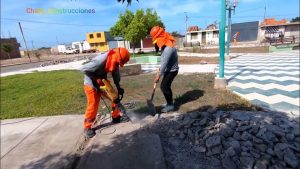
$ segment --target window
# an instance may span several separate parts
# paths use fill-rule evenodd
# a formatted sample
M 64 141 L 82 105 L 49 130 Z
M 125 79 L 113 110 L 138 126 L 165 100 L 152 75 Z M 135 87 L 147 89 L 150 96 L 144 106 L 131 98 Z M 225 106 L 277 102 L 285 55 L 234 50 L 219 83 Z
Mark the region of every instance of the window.
M 101 38 L 101 33 L 97 33 L 97 38 Z
M 94 38 L 93 34 L 89 34 L 89 36 L 91 39 Z
M 95 46 L 94 43 L 91 43 L 91 47 L 94 47 Z
M 215 31 L 213 33 L 213 38 L 219 38 L 219 32 Z
M 198 34 L 196 33 L 191 33 L 191 40 L 197 40 L 198 38 Z

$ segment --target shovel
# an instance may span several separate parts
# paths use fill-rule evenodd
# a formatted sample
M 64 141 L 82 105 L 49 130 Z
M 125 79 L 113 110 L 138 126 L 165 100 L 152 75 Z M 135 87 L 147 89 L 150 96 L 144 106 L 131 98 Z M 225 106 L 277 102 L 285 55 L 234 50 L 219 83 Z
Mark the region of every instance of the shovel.
M 148 110 L 149 114 L 151 114 L 153 117 L 156 113 L 156 110 L 154 104 L 152 103 L 156 87 L 157 83 L 158 82 L 154 83 L 152 94 L 150 100 L 148 98 L 147 101 Z

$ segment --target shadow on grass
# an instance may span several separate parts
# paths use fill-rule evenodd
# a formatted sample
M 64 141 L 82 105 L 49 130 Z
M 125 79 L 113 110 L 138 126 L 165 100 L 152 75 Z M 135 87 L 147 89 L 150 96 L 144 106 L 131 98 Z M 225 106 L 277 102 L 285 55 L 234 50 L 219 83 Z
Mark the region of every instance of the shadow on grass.
M 211 105 L 207 105 L 199 107 L 191 112 L 197 112 L 197 119 L 205 117 L 211 120 L 200 126 L 196 125 L 198 121 L 190 121 L 189 128 L 193 132 L 199 132 L 199 138 L 194 137 L 196 133 L 190 135 L 186 127 L 186 120 L 192 118 L 192 113 L 176 114 L 162 114 L 163 117 L 157 119 L 153 118 L 151 123 L 128 133 L 121 133 L 117 135 L 112 135 L 109 144 L 102 144 L 105 142 L 101 136 L 96 136 L 91 142 L 92 146 L 83 155 L 77 162 L 69 161 L 72 164 L 79 164 L 79 166 L 70 165 L 75 169 L 81 168 L 97 169 L 100 165 L 102 169 L 126 168 L 137 169 L 151 169 L 155 168 L 166 169 L 172 169 L 177 168 L 186 169 L 190 168 L 221 169 L 224 151 L 230 147 L 229 143 L 236 139 L 233 134 L 226 136 L 221 136 L 222 143 L 221 146 L 222 151 L 213 155 L 208 156 L 206 152 L 202 153 L 195 150 L 195 147 L 200 146 L 195 143 L 198 138 L 201 146 L 205 146 L 205 140 L 212 135 L 204 138 L 211 130 L 211 127 L 217 119 L 221 124 L 215 134 L 222 135 L 222 129 L 232 125 L 237 127 L 231 127 L 234 131 L 238 127 L 237 123 L 243 123 L 243 120 L 226 120 L 229 119 L 234 119 L 235 112 L 242 113 L 238 118 L 245 119 L 250 117 L 244 125 L 252 126 L 252 122 L 262 128 L 266 128 L 267 132 L 273 132 L 272 144 L 262 141 L 269 148 L 274 149 L 276 144 L 285 145 L 286 149 L 278 149 L 279 153 L 285 154 L 293 151 L 297 158 L 300 158 L 300 145 L 296 140 L 300 140 L 299 125 L 299 119 L 296 117 L 289 117 L 286 113 L 270 111 L 257 111 L 252 112 L 239 110 L 238 108 L 245 108 L 245 105 L 231 104 L 226 104 L 218 107 L 214 112 L 209 113 L 201 112 L 213 107 Z M 71 156 L 59 156 L 61 154 L 50 154 L 23 165 L 21 169 L 52 168 L 59 165 L 62 161 L 69 160 Z M 289 168 L 292 166 L 286 163 L 281 157 L 273 156 L 268 155 L 266 152 L 262 152 L 260 157 L 250 157 L 254 159 L 253 166 L 260 160 L 268 160 L 268 168 Z M 159 136 L 162 148 L 162 152 L 160 147 L 155 144 L 147 144 L 136 138 L 142 135 L 151 137 L 154 135 Z M 238 154 L 226 158 L 237 166 L 243 167 L 240 158 L 241 152 L 235 152 Z M 254 144 L 254 138 L 259 136 L 252 129 L 248 131 L 249 141 Z M 286 141 L 286 135 L 280 133 L 292 134 L 295 136 L 292 141 Z M 170 133 L 170 129 L 183 133 L 185 137 L 181 139 L 179 134 L 174 134 Z M 229 111 L 220 116 L 219 110 L 231 110 L 233 109 L 237 111 Z M 243 145 L 245 141 L 237 140 Z M 61 161 L 55 160 L 57 155 Z M 166 163 L 164 168 L 161 162 Z M 163 157 L 158 156 L 163 152 Z M 299 167 L 300 163 L 298 163 L 295 168 Z M 291 165 L 296 162 L 290 161 Z M 153 157 L 153 153 L 158 155 Z
M 174 101 L 175 111 L 179 110 L 180 107 L 185 104 L 196 100 L 203 96 L 205 91 L 196 89 L 194 90 L 188 91 L 182 95 L 179 95 L 181 96 L 175 98 Z M 147 106 L 148 105 L 138 105 L 136 109 L 134 109 L 134 113 L 135 112 L 139 114 L 143 114 L 147 115 L 149 110 Z M 156 113 L 161 113 L 162 106 L 155 106 Z
M 174 99 L 174 102 L 175 110 L 179 110 L 180 106 L 189 102 L 190 102 L 194 101 L 198 99 L 204 95 L 204 91 L 202 90 L 195 89 L 195 90 L 188 91 L 182 95 Z

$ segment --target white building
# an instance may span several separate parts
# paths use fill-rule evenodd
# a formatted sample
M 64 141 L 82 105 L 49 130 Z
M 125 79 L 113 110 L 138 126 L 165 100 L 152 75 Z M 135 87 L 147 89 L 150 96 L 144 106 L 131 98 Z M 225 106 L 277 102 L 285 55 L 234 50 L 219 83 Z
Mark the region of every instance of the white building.
M 85 40 L 83 41 L 72 42 L 72 45 L 71 45 L 73 49 L 78 49 L 80 53 L 83 53 L 83 51 L 90 50 L 91 48 L 89 43 Z
M 212 27 L 208 27 L 208 29 L 203 30 L 199 30 L 199 28 L 197 27 L 191 27 L 186 34 L 186 38 L 187 46 L 197 46 L 206 44 L 213 45 L 217 45 L 219 42 L 219 29 L 215 28 L 217 27 L 210 28 Z M 225 42 L 227 39 L 227 33 L 225 33 Z
M 65 53 L 67 47 L 65 46 L 67 45 L 58 45 L 57 48 L 58 53 Z

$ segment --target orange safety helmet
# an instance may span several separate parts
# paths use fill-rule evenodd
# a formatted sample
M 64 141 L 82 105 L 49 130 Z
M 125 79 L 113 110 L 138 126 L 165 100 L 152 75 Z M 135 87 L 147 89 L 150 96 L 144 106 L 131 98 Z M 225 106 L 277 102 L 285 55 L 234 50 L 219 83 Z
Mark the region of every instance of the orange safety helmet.
M 161 48 L 165 45 L 172 48 L 174 47 L 174 44 L 175 40 L 173 36 L 169 35 L 169 33 L 167 33 L 164 29 L 164 28 L 157 26 L 155 26 L 151 29 L 150 34 L 152 37 L 153 44 L 157 44 L 158 47 Z
M 157 38 L 158 37 L 162 34 L 164 33 L 164 29 L 163 28 L 158 26 L 155 26 L 151 29 L 150 34 L 154 42 Z
M 113 49 L 114 51 L 115 52 L 118 54 L 119 58 L 119 62 L 121 67 L 123 67 L 125 63 L 126 63 L 128 62 L 130 58 L 130 54 L 128 50 L 125 48 L 117 48 Z
M 106 68 L 105 66 L 106 72 L 111 72 L 115 70 L 116 70 L 119 65 L 122 67 L 124 66 L 124 64 L 128 62 L 130 58 L 130 54 L 128 50 L 125 48 L 117 48 L 110 50 L 107 55 Z

